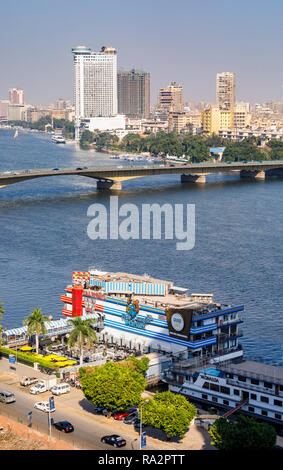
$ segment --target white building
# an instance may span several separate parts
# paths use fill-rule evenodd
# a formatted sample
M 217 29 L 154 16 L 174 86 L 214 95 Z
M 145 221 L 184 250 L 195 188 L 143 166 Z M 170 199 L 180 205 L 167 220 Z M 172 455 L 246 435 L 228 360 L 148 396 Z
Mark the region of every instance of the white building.
M 101 51 L 97 52 L 90 49 L 84 46 L 79 46 L 72 49 L 74 64 L 75 79 L 74 88 L 75 113 L 77 126 L 79 125 L 79 121 L 84 118 L 88 118 L 100 116 L 105 117 L 115 116 L 117 112 L 117 54 L 115 49 L 111 47 L 102 47 Z
M 101 116 L 84 119 L 82 122 L 83 122 L 85 128 L 92 132 L 95 130 L 104 131 L 121 130 L 125 130 L 126 124 L 126 119 L 124 115 L 115 115 L 117 116 L 103 117 Z

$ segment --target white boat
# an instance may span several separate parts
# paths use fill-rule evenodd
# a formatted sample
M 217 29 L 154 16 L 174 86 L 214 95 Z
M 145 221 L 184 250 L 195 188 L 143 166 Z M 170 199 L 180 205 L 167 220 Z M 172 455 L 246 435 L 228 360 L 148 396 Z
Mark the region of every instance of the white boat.
M 53 137 L 52 135 L 51 141 L 57 144 L 65 144 L 66 142 L 64 136 L 60 135 L 54 135 Z
M 16 129 L 14 136 L 15 139 L 18 135 L 18 129 Z

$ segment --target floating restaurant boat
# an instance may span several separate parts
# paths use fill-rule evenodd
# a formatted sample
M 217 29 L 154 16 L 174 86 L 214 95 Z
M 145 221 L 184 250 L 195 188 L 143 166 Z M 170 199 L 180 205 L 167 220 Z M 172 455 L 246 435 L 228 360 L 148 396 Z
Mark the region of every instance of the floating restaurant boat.
M 179 354 L 184 358 L 204 357 L 211 356 L 216 357 L 220 360 L 234 359 L 242 356 L 243 352 L 237 341 L 242 334 L 238 329 L 238 325 L 243 322 L 240 316 L 244 305 L 232 306 L 215 302 L 212 294 L 205 294 L 193 293 L 189 295 L 187 289 L 175 286 L 173 282 L 164 281 L 152 278 L 147 275 L 142 276 L 131 274 L 102 272 L 91 268 L 88 272 L 73 272 L 73 285 L 67 286 L 66 293 L 60 298 L 64 302 L 63 315 L 71 317 L 99 313 L 100 317 L 102 339 L 114 343 L 144 352 L 157 352 Z

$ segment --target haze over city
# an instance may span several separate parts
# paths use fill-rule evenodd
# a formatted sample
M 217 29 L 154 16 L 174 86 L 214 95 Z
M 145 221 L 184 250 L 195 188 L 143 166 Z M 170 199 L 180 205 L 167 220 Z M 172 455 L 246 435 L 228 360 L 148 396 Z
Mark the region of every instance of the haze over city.
M 278 0 L 266 2 L 259 0 L 228 2 L 223 0 L 196 2 L 189 0 L 178 0 L 174 2 L 156 0 L 139 2 L 126 0 L 122 2 L 111 0 L 104 4 L 96 1 L 83 0 L 79 3 L 72 0 L 50 1 L 46 3 L 33 0 L 12 1 L 1 4 L 2 20 L 0 38 L 2 46 L 1 65 L 0 99 L 6 99 L 11 86 L 25 89 L 25 101 L 34 104 L 52 103 L 61 96 L 73 101 L 73 62 L 71 48 L 78 45 L 84 45 L 98 51 L 104 45 L 116 47 L 118 57 L 118 68 L 134 68 L 148 70 L 151 76 L 151 105 L 156 104 L 158 89 L 167 85 L 173 80 L 183 85 L 184 100 L 215 102 L 215 77 L 217 72 L 232 71 L 236 74 L 237 99 L 252 102 L 262 102 L 282 100 L 282 63 L 281 59 L 282 43 L 282 24 L 283 4 Z

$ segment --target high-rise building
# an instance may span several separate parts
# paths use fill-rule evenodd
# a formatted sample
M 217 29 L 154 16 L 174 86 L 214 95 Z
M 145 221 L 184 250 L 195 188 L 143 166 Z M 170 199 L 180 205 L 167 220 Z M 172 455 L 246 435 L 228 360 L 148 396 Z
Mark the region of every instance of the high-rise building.
M 150 114 L 150 76 L 149 72 L 132 69 L 129 71 L 118 71 L 117 79 L 118 101 L 118 113 L 134 118 L 135 117 L 140 118 L 148 118 Z
M 115 48 L 109 47 L 102 47 L 101 51 L 97 52 L 90 49 L 84 46 L 79 46 L 72 49 L 74 64 L 75 79 L 74 88 L 75 114 L 77 119 L 87 118 L 100 116 L 105 117 L 115 116 L 117 113 L 117 54 Z
M 211 105 L 206 108 L 201 110 L 201 122 L 202 132 L 207 135 L 218 134 L 220 130 L 231 129 L 232 127 L 233 112 L 231 110 L 221 109 L 216 105 Z
M 9 91 L 9 101 L 11 105 L 24 105 L 24 92 L 22 89 L 14 88 L 10 88 Z
M 217 97 L 217 104 L 220 109 L 227 110 L 232 110 L 235 104 L 235 72 L 224 72 L 222 73 L 218 73 L 216 77 L 217 87 L 216 93 Z
M 180 113 L 184 112 L 183 91 L 183 87 L 175 82 L 171 82 L 171 84 L 167 87 L 160 89 L 159 94 L 158 110 L 160 111 L 163 118 L 166 119 L 170 112 Z

